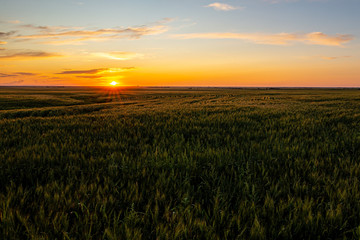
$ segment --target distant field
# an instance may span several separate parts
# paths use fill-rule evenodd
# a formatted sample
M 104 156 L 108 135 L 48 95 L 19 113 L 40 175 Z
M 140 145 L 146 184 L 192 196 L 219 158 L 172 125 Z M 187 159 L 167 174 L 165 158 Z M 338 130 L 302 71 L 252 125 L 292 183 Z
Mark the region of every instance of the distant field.
M 360 239 L 360 89 L 234 89 L 198 88 L 30 88 L 0 87 L 0 239 Z

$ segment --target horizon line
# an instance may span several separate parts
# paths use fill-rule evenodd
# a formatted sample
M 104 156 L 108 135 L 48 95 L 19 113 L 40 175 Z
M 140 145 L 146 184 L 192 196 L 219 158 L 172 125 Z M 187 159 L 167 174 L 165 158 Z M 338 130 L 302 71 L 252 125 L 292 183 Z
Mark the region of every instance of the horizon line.
M 312 88 L 333 89 L 343 88 L 346 89 L 355 89 L 359 88 L 360 90 L 360 86 L 165 86 L 144 86 L 138 85 L 116 86 L 112 86 L 90 85 L 86 86 L 76 85 L 0 85 L 0 88 L 5 87 L 48 87 L 48 88 L 52 87 L 56 88 L 59 87 L 64 88 L 69 87 L 82 88 L 80 87 L 99 88 L 234 88 L 232 89 L 241 88 L 262 88 L 271 89 L 288 88 L 286 89 L 293 88 Z

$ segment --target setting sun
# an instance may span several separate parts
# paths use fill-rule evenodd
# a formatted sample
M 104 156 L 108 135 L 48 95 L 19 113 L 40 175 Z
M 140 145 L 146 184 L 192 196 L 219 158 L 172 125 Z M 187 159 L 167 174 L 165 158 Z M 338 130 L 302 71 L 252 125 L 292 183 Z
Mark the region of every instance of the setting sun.
M 118 83 L 114 81 L 109 84 L 113 86 L 119 85 L 118 84 Z

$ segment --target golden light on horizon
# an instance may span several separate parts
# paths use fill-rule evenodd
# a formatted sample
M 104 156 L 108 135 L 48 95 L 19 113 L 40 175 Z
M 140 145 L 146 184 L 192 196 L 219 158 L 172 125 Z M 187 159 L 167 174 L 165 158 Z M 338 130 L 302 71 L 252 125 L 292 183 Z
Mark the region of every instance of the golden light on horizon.
M 119 84 L 117 83 L 119 82 L 113 81 L 110 83 L 111 86 L 115 86 Z

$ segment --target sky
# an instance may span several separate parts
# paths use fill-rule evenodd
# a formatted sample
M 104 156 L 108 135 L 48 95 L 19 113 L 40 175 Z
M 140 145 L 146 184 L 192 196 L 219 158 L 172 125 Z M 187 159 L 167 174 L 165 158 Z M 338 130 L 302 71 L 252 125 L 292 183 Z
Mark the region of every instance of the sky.
M 121 86 L 204 86 L 255 87 L 360 87 L 360 0 L 230 0 L 226 1 L 192 0 L 47 0 L 0 0 L 0 86 L 40 85 L 45 86 L 108 86 L 112 82 L 116 82 Z

